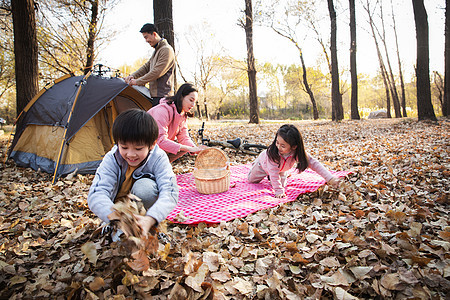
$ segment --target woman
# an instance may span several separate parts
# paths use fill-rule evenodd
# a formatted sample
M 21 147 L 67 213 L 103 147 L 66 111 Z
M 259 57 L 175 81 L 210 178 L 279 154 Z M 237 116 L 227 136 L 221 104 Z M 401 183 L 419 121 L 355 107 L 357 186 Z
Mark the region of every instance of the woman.
M 159 129 L 159 136 L 157 142 L 158 146 L 168 154 L 170 162 L 172 162 L 188 152 L 193 153 L 197 153 L 206 148 L 206 146 L 199 147 L 195 145 L 188 134 L 187 121 L 188 116 L 192 117 L 194 115 L 190 112 L 198 98 L 198 91 L 191 83 L 185 83 L 180 87 L 175 95 L 161 99 L 160 104 L 151 108 L 148 112 L 157 122 Z

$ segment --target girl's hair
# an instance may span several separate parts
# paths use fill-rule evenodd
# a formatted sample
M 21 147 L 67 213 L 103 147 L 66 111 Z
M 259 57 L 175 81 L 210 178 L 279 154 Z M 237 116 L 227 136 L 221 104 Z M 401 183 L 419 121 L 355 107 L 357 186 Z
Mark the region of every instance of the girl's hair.
M 115 120 L 113 124 L 112 132 L 115 143 L 126 143 L 128 142 L 137 144 L 141 144 L 141 143 L 150 147 L 154 144 L 158 137 L 159 133 L 159 129 L 157 124 L 153 117 L 144 110 L 133 108 L 120 113 Z
M 198 92 L 197 88 L 192 84 L 190 83 L 183 83 L 185 84 L 181 85 L 176 94 L 173 96 L 166 97 L 168 105 L 174 103 L 177 109 L 177 112 L 180 113 L 182 112 L 182 106 L 183 98 L 192 92 Z M 193 113 L 189 112 L 185 112 L 187 116 L 192 117 Z
M 267 152 L 269 159 L 279 164 L 280 162 L 280 157 L 278 149 L 276 146 L 277 137 L 280 136 L 287 143 L 292 147 L 296 146 L 294 153 L 294 158 L 298 161 L 297 168 L 300 172 L 304 171 L 308 166 L 308 161 L 306 153 L 304 147 L 303 140 L 301 134 L 297 128 L 291 124 L 285 124 L 280 127 L 277 132 L 274 140 L 267 150 Z

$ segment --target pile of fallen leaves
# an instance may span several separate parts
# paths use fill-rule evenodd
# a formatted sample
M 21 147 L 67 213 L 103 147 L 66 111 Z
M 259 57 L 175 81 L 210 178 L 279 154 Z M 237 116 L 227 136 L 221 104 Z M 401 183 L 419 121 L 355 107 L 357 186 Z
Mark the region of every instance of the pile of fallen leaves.
M 444 119 L 435 124 L 407 119 L 332 122 L 324 121 L 294 123 L 301 129 L 307 150 L 332 170 L 352 170 L 338 191 L 325 186 L 314 193 L 301 195 L 297 201 L 255 213 L 244 218 L 218 224 L 201 224 L 190 226 L 163 222 L 160 227 L 156 253 L 133 259 L 125 241 L 114 242 L 99 230 L 100 221 L 88 209 L 86 199 L 92 176 L 68 176 L 51 185 L 51 175 L 17 167 L 10 161 L 0 167 L 0 298 L 104 299 L 336 299 L 378 298 L 415 299 L 445 299 L 450 293 L 450 265 L 449 182 L 450 122 Z M 280 124 L 251 125 L 249 124 L 208 124 L 204 134 L 215 139 L 246 137 L 249 141 L 270 144 Z M 194 157 L 185 157 L 174 164 L 174 170 L 179 173 L 192 171 Z M 233 163 L 247 163 L 255 158 L 225 150 Z M 1 160 L 6 154 L 6 138 L 2 137 Z

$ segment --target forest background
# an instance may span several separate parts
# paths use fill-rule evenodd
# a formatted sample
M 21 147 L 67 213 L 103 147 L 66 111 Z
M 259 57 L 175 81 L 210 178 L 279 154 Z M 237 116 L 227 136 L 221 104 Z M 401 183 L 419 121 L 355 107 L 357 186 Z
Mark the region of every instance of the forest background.
M 313 112 L 303 75 L 307 73 L 309 87 L 314 94 L 319 118 L 331 118 L 332 104 L 331 98 L 330 23 L 326 1 L 292 1 L 266 0 L 253 2 L 254 46 L 257 76 L 259 114 L 262 119 L 313 119 Z M 82 73 L 86 65 L 87 48 L 93 17 L 93 3 L 97 3 L 96 26 L 94 33 L 94 64 L 104 64 L 124 76 L 135 70 L 148 59 L 153 50 L 144 42 L 138 30 L 146 22 L 152 22 L 152 1 L 64 1 L 44 0 L 35 6 L 39 52 L 39 88 L 68 72 Z M 244 1 L 234 0 L 225 4 L 173 1 L 173 17 L 178 83 L 189 81 L 200 87 L 200 100 L 196 115 L 206 118 L 247 118 L 249 111 L 249 86 L 246 56 Z M 397 87 L 400 101 L 404 98 L 407 116 L 417 117 L 415 62 L 415 30 L 412 4 L 407 1 L 373 1 L 361 0 L 356 2 L 358 89 L 358 109 L 360 117 L 367 117 L 370 111 L 389 107 L 392 114 L 397 116 L 386 89 L 382 69 Z M 12 15 L 8 7 L 9 1 L 2 1 L 1 24 L 0 116 L 11 123 L 17 114 L 16 101 Z M 445 1 L 424 1 L 428 13 L 430 40 L 430 72 L 432 104 L 437 115 L 442 115 L 443 90 Z M 351 90 L 349 61 L 350 53 L 349 9 L 347 1 L 335 1 L 337 28 L 337 46 L 339 66 L 339 85 L 345 118 L 349 118 Z

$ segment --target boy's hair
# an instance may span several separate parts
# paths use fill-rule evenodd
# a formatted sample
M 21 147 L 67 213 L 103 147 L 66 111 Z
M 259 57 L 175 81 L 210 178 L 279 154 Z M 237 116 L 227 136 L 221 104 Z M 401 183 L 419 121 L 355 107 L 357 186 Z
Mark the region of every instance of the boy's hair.
M 197 88 L 192 84 L 190 83 L 183 83 L 178 90 L 175 95 L 167 97 L 165 98 L 169 101 L 166 102 L 169 104 L 175 103 L 176 108 L 178 113 L 181 113 L 182 109 L 182 104 L 183 98 L 192 92 L 198 92 Z M 194 116 L 193 115 L 192 113 L 188 112 L 185 114 L 190 117 Z
M 298 162 L 297 169 L 301 172 L 305 170 L 308 166 L 308 161 L 307 156 L 305 151 L 302 137 L 300 132 L 294 125 L 290 124 L 285 124 L 280 127 L 277 132 L 274 140 L 267 150 L 267 152 L 269 159 L 277 163 L 280 163 L 280 157 L 278 149 L 276 146 L 276 142 L 278 135 L 287 143 L 292 147 L 296 146 L 296 149 L 294 151 L 294 159 Z
M 157 29 L 155 25 L 150 23 L 145 23 L 147 24 L 144 24 L 140 30 L 141 33 L 148 33 L 152 34 L 154 32 L 158 33 Z
M 159 129 L 157 124 L 153 117 L 144 110 L 133 108 L 120 113 L 114 121 L 112 130 L 113 138 L 115 143 L 127 143 L 127 142 L 146 145 L 150 147 L 154 144 L 158 137 L 159 133 Z

